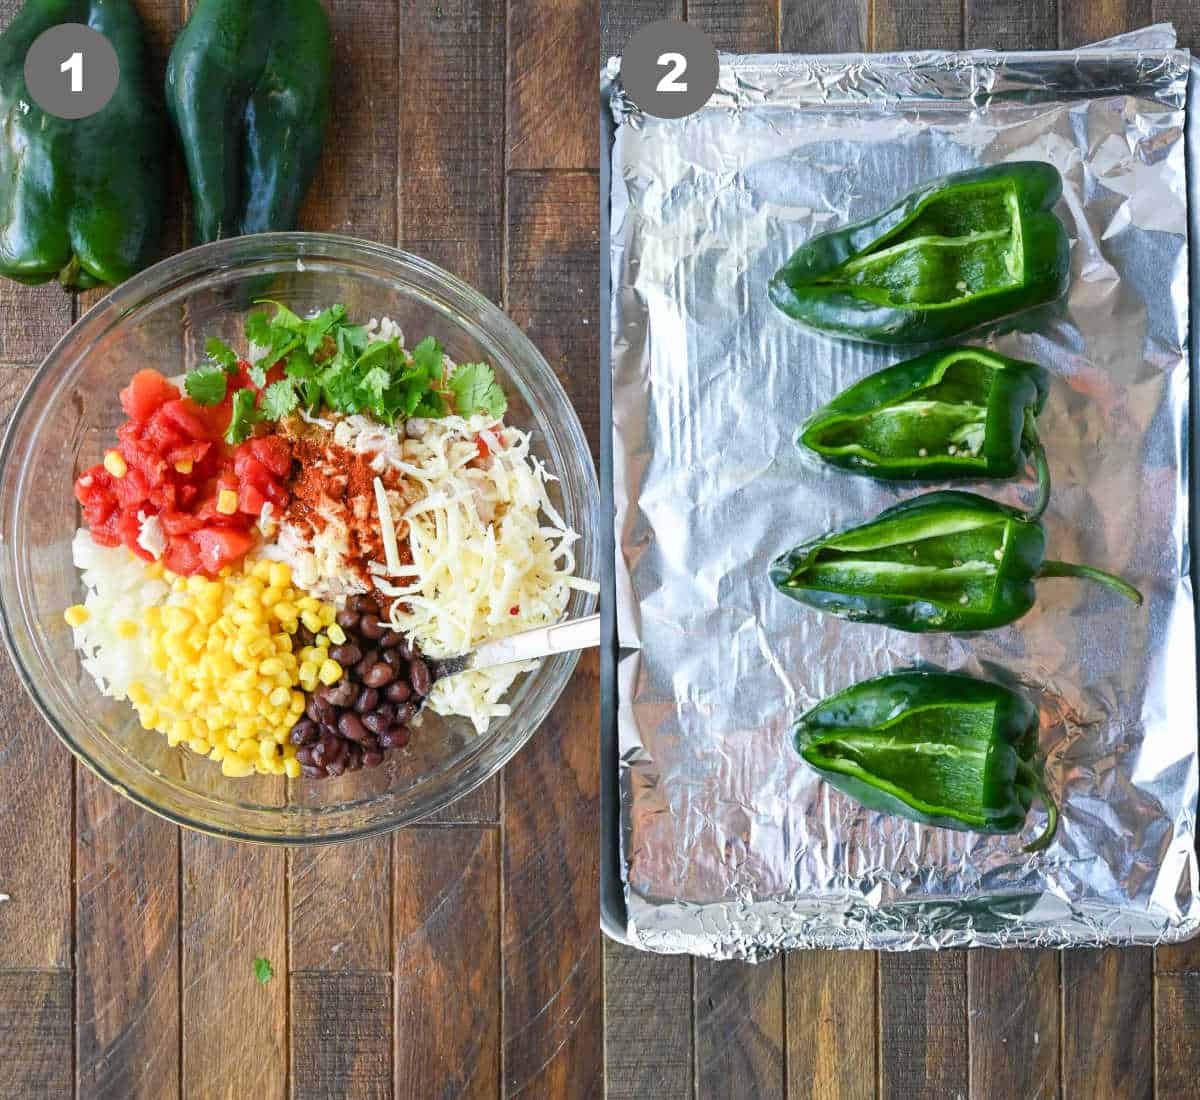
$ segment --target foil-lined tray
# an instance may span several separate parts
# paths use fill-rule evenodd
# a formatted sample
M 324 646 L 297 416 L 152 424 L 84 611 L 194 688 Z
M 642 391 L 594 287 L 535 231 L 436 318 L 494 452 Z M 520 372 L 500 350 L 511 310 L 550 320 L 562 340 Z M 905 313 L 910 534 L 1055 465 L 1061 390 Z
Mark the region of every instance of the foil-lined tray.
M 602 89 L 606 111 L 612 437 L 606 455 L 615 519 L 615 649 L 605 686 L 615 744 L 605 791 L 620 843 L 606 864 L 608 929 L 649 950 L 756 959 L 788 947 L 912 948 L 1171 942 L 1200 930 L 1195 828 L 1197 801 L 1197 666 L 1191 554 L 1189 256 L 1198 202 L 1188 196 L 1186 124 L 1190 59 L 1159 26 L 1083 51 L 1007 54 L 974 52 L 863 56 L 722 56 L 718 89 L 704 110 L 676 122 L 642 115 L 621 90 L 617 61 L 608 62 Z M 1055 488 L 1046 523 L 1050 556 L 1088 563 L 1126 575 L 1148 595 L 1140 611 L 1092 584 L 1043 581 L 1036 609 L 1015 625 L 986 634 L 917 636 L 821 616 L 773 592 L 765 573 L 775 554 L 821 531 L 858 522 L 923 487 L 883 485 L 820 466 L 792 444 L 798 422 L 856 378 L 918 352 L 874 347 L 811 333 L 776 311 L 766 297 L 767 278 L 810 235 L 871 214 L 930 177 L 1019 158 L 1053 162 L 1065 178 L 1059 211 L 1071 239 L 1072 278 L 1067 298 L 974 341 L 1045 365 L 1054 379 L 1041 423 Z M 1002 679 L 1040 705 L 1047 778 L 1063 810 L 1058 837 L 1046 853 L 1023 855 L 1020 838 L 941 831 L 868 811 L 821 782 L 791 748 L 791 724 L 817 701 L 864 678 L 919 663 Z M 964 486 L 1013 503 L 1030 500 L 1029 480 Z M 1045 819 L 1035 806 L 1028 835 Z

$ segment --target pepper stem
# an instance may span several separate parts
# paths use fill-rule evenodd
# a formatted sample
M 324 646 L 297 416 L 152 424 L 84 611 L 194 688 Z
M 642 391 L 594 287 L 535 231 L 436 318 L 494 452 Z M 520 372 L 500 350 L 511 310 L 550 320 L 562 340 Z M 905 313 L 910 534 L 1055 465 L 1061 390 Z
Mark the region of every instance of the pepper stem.
M 1019 767 L 1034 790 L 1036 795 L 1044 804 L 1048 817 L 1047 826 L 1039 836 L 1023 848 L 1023 852 L 1032 853 L 1041 851 L 1049 846 L 1057 832 L 1059 816 L 1057 804 L 1051 795 L 1039 771 L 1023 763 Z
M 1123 579 L 1113 574 L 1089 566 L 1053 560 L 1046 560 L 1036 576 L 1040 578 L 1070 577 L 1094 580 L 1119 593 L 1139 606 L 1143 604 L 1143 597 L 1137 589 Z
M 1032 509 L 1026 517 L 1028 522 L 1035 522 L 1041 518 L 1049 504 L 1051 493 L 1051 486 L 1049 464 L 1045 450 L 1036 432 L 1036 428 L 1027 417 L 1026 428 L 1024 436 L 1029 455 L 1034 466 L 1038 481 L 1037 492 Z

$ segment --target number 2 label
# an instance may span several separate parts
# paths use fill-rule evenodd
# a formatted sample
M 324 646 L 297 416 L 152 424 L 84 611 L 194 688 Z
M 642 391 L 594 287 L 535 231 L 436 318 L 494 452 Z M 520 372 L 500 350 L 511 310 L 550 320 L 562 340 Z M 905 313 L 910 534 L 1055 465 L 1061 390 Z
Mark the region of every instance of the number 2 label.
M 656 59 L 659 66 L 669 67 L 669 71 L 659 81 L 655 89 L 660 92 L 688 92 L 688 83 L 678 80 L 687 70 L 687 61 L 684 55 L 676 52 L 665 52 Z
M 60 65 L 60 72 L 70 72 L 70 92 L 75 93 L 83 93 L 83 52 L 76 51 Z

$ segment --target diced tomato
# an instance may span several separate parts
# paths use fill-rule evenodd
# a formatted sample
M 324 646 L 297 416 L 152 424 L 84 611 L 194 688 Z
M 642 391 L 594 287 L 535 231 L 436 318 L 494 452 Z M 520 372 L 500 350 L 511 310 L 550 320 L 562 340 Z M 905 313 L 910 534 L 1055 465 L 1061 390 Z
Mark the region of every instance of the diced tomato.
M 262 491 L 247 481 L 243 481 L 238 489 L 238 507 L 240 512 L 253 517 L 257 519 L 261 514 L 263 507 L 268 501 Z
M 162 407 L 164 416 L 170 424 L 190 440 L 205 440 L 211 437 L 211 427 L 205 415 L 204 410 L 188 397 L 165 403 Z
M 117 501 L 113 496 L 105 494 L 91 497 L 83 506 L 83 518 L 89 528 L 93 528 L 103 525 L 117 509 Z
M 180 483 L 177 490 L 178 503 L 180 507 L 190 507 L 199 498 L 201 490 L 199 486 L 192 482 Z
M 120 392 L 120 401 L 123 409 L 132 420 L 140 422 L 148 420 L 153 413 L 165 403 L 179 398 L 179 390 L 158 371 L 151 369 L 144 369 L 135 374 L 126 388 Z
M 187 462 L 193 463 L 193 467 L 198 463 L 202 462 L 212 447 L 211 442 L 193 442 L 172 447 L 166 451 L 167 461 L 174 465 L 178 463 Z
M 290 495 L 288 489 L 277 481 L 270 480 L 260 487 L 267 499 L 278 509 L 282 509 L 286 507 L 290 499 Z
M 143 473 L 137 467 L 129 467 L 126 474 L 114 482 L 114 490 L 116 498 L 122 509 L 126 511 L 135 510 L 149 498 L 149 482 Z
M 160 408 L 145 426 L 143 437 L 147 444 L 160 452 L 165 453 L 190 443 L 189 437 L 175 425 L 166 412 Z
M 91 527 L 91 533 L 94 541 L 103 546 L 114 547 L 120 544 L 121 538 L 118 526 L 123 514 L 115 508 L 108 517 L 101 523 Z
M 235 454 L 234 463 L 234 472 L 239 479 L 252 481 L 260 484 L 271 480 L 271 471 L 255 457 L 254 453 L 243 445 Z
M 239 451 L 249 448 L 257 460 L 277 478 L 286 478 L 291 470 L 291 450 L 287 440 L 280 436 L 271 435 L 262 437 L 255 437 L 243 444 Z
M 217 574 L 223 567 L 234 563 L 246 554 L 254 545 L 255 537 L 248 532 L 206 527 L 198 531 L 193 537 L 198 548 L 200 564 L 207 574 Z
M 200 568 L 200 557 L 198 548 L 191 538 L 184 536 L 170 539 L 163 556 L 163 563 L 168 570 L 180 576 L 187 576 L 198 572 Z
M 478 456 L 481 460 L 489 458 L 491 454 L 489 446 L 481 433 L 477 433 L 475 438 Z

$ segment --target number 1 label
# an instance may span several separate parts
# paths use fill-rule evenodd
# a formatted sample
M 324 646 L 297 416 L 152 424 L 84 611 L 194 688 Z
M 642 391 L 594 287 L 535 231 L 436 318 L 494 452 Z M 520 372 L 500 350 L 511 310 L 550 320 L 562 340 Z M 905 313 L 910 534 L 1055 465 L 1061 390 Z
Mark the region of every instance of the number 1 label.
M 80 95 L 83 91 L 83 52 L 76 51 L 60 65 L 60 72 L 70 72 L 70 91 Z

